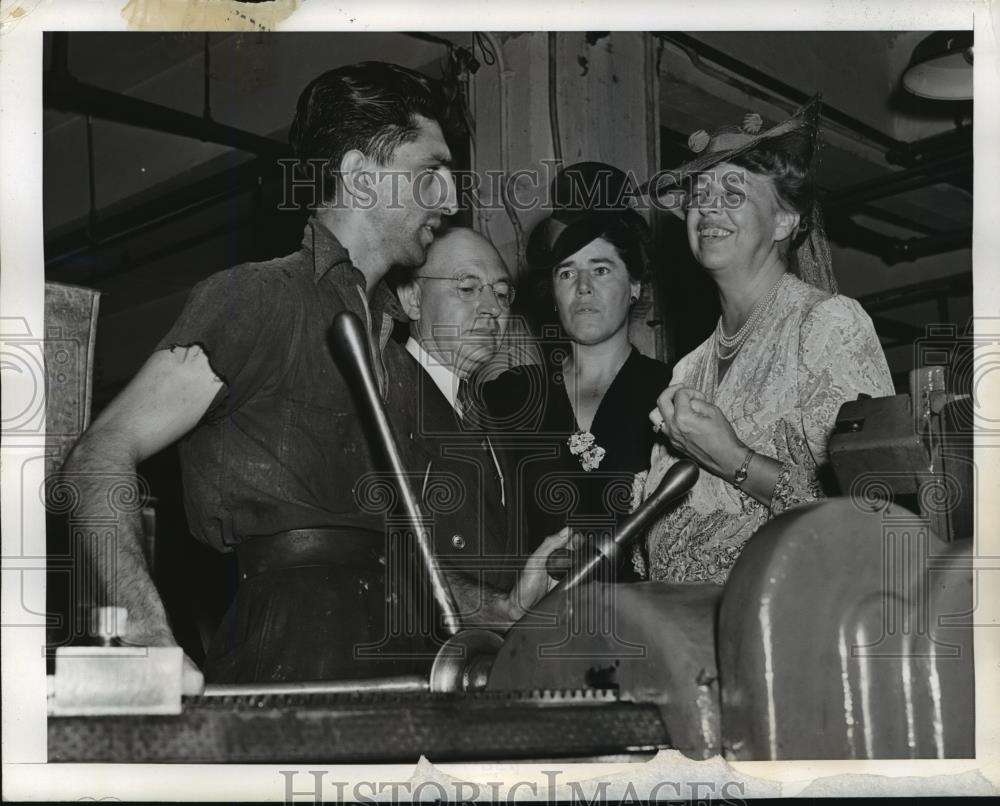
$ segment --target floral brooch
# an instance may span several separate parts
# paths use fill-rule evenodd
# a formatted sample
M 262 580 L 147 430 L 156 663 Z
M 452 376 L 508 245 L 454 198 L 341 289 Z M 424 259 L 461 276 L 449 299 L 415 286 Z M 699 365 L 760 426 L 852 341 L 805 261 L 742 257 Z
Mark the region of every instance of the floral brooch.
M 606 452 L 604 448 L 597 445 L 594 435 L 588 431 L 577 431 L 568 438 L 567 442 L 571 454 L 578 457 L 584 470 L 588 472 L 598 468 Z

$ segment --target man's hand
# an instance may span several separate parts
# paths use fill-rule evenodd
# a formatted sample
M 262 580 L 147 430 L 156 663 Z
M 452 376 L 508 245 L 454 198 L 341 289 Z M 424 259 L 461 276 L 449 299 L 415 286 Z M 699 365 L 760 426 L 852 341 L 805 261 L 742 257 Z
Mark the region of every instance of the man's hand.
M 202 694 L 205 687 L 205 683 L 203 674 L 185 652 L 183 656 L 182 675 L 182 695 L 187 696 L 196 696 Z
M 127 627 L 123 642 L 126 646 L 143 647 L 174 647 L 178 646 L 171 632 L 165 628 L 155 633 L 140 634 Z M 181 689 L 183 695 L 188 696 L 200 695 L 204 690 L 205 686 L 204 675 L 187 654 L 183 652 Z
M 546 537 L 538 548 L 527 560 L 511 590 L 507 591 L 473 579 L 461 573 L 446 574 L 452 592 L 460 608 L 463 626 L 480 626 L 499 631 L 505 630 L 518 620 L 557 583 L 549 577 L 546 564 L 551 553 L 570 544 L 571 538 L 570 528 L 565 528 L 558 533 Z
M 650 414 L 650 420 L 667 438 L 675 450 L 691 458 L 709 472 L 728 480 L 747 454 L 747 447 L 740 441 L 728 420 L 719 408 L 708 401 L 703 393 L 698 390 L 678 385 L 673 385 L 664 390 L 658 398 L 657 407 Z
M 546 565 L 549 556 L 558 549 L 568 546 L 573 535 L 569 527 L 565 527 L 560 532 L 546 537 L 535 551 L 528 559 L 513 588 L 508 599 L 508 612 L 512 621 L 517 621 L 557 583 L 549 576 Z

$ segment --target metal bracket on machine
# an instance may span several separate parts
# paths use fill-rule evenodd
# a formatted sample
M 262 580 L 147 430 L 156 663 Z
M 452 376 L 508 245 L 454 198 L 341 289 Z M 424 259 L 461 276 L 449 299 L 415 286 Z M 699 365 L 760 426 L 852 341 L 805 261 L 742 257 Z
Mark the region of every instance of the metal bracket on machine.
M 473 691 L 485 688 L 491 666 L 503 643 L 503 637 L 487 629 L 467 629 L 458 633 L 443 644 L 435 659 L 430 672 L 430 691 L 437 692 Z
M 931 366 L 910 371 L 910 394 L 879 398 L 864 397 L 841 406 L 829 445 L 830 460 L 842 494 L 867 503 L 880 498 L 890 502 L 897 496 L 913 496 L 912 501 L 900 501 L 928 519 L 934 532 L 946 541 L 972 536 L 972 492 L 974 485 L 971 446 L 953 437 L 962 431 L 961 407 L 969 396 L 949 393 L 946 389 L 945 367 Z

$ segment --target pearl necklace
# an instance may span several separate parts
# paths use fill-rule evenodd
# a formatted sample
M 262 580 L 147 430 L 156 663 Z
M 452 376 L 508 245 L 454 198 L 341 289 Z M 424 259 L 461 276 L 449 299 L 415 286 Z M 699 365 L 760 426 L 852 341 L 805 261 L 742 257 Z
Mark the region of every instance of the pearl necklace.
M 750 334 L 756 327 L 766 310 L 770 306 L 787 274 L 786 272 L 775 282 L 767 293 L 757 302 L 743 326 L 733 336 L 727 336 L 723 331 L 721 315 L 717 323 L 715 352 L 718 359 L 723 361 L 731 359 L 739 350 Z M 723 347 L 727 352 L 723 355 Z

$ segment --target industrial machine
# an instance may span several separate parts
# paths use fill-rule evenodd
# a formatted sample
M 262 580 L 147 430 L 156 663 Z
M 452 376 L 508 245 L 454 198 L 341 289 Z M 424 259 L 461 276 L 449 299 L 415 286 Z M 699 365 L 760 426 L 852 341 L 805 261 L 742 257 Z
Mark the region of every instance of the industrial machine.
M 626 519 L 613 537 L 568 556 L 561 583 L 503 637 L 485 630 L 462 630 L 449 591 L 438 570 L 371 374 L 361 323 L 346 313 L 335 322 L 333 338 L 345 370 L 365 396 L 412 522 L 417 552 L 449 634 L 428 677 L 243 686 L 210 686 L 199 696 L 189 698 L 112 658 L 126 650 L 111 646 L 92 649 L 104 669 L 91 675 L 119 674 L 119 689 L 140 690 L 131 713 L 123 713 L 105 679 L 99 694 L 72 670 L 73 657 L 57 658 L 48 726 L 49 761 L 205 762 L 338 762 L 552 758 L 643 757 L 661 748 L 675 748 L 696 759 L 722 755 L 732 760 L 968 757 L 974 755 L 974 695 L 972 629 L 971 486 L 962 455 L 946 450 L 958 403 L 944 391 L 942 373 L 919 374 L 910 395 L 845 404 L 829 449 L 846 496 L 796 508 L 769 522 L 750 540 L 725 584 L 607 583 L 600 574 L 661 510 L 682 497 L 698 475 L 692 462 L 678 462 L 652 498 Z

